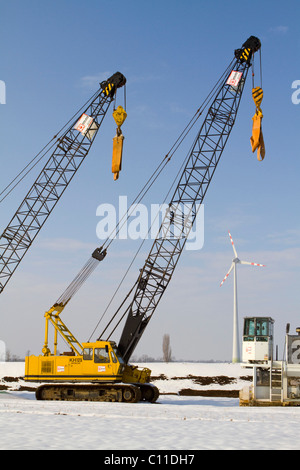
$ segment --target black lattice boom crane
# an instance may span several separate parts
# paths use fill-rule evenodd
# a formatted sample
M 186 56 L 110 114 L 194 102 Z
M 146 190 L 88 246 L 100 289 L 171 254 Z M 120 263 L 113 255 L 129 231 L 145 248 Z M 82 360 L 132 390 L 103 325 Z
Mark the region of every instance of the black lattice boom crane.
M 261 46 L 259 39 L 252 36 L 243 44 L 241 49 L 235 50 L 235 56 L 216 87 L 209 108 L 189 154 L 155 241 L 136 282 L 97 340 L 93 342 L 80 343 L 61 320 L 59 316 L 73 294 L 81 284 L 81 280 L 107 255 L 103 247 L 93 253 L 91 258 L 65 292 L 46 314 L 45 345 L 40 356 L 28 356 L 25 360 L 25 380 L 35 382 L 50 382 L 39 387 L 36 393 L 38 399 L 68 400 L 125 401 L 133 403 L 142 400 L 155 402 L 160 394 L 156 386 L 150 383 L 150 371 L 147 367 L 141 370 L 128 363 L 132 354 L 161 299 L 171 279 L 197 215 L 235 122 L 241 99 L 245 82 L 252 62 L 252 56 Z M 72 351 L 61 355 L 57 354 L 57 337 L 59 333 L 70 347 Z M 118 344 L 110 340 L 111 335 L 125 317 L 125 324 Z M 48 327 L 49 321 L 54 327 L 54 355 L 48 346 Z M 104 340 L 104 335 L 116 317 L 120 319 Z
M 252 36 L 243 44 L 242 49 L 235 50 L 235 59 L 230 77 L 239 77 L 239 82 L 237 86 L 231 86 L 227 74 L 221 84 L 214 100 L 208 110 L 201 128 L 195 140 L 186 164 L 159 230 L 158 234 L 139 276 L 136 289 L 128 311 L 128 315 L 118 347 L 125 362 L 128 362 L 171 279 L 197 214 L 197 210 L 202 203 L 230 134 L 235 122 L 242 95 L 244 85 L 251 63 L 252 56 L 261 46 L 259 39 Z M 183 222 L 184 214 L 188 215 Z
M 54 208 L 58 202 L 87 155 L 118 88 L 125 85 L 126 79 L 120 72 L 116 73 L 100 84 L 100 89 L 84 111 L 79 122 L 78 117 L 58 139 L 56 147 L 9 223 L 0 237 L 0 293 L 2 292 Z M 78 124 L 75 130 L 76 123 Z

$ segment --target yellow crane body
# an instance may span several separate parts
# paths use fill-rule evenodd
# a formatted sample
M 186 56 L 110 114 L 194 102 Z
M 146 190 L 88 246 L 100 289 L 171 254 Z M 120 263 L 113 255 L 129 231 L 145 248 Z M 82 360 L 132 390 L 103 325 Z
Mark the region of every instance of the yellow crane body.
M 114 381 L 118 381 L 122 380 L 122 366 L 121 357 L 119 360 L 111 344 L 101 341 L 93 343 L 83 343 L 83 355 L 77 355 L 72 352 L 65 353 L 61 355 L 40 356 L 30 356 L 26 358 L 25 379 L 32 381 L 38 380 L 53 381 L 78 380 L 82 382 L 91 380 L 96 381 L 110 380 Z
M 57 355 L 51 355 L 27 356 L 25 360 L 25 382 L 40 382 L 44 384 L 39 386 L 36 393 L 37 400 L 65 400 L 114 401 L 136 402 L 143 400 L 153 402 L 157 400 L 159 394 L 157 388 L 149 383 L 151 371 L 147 368 L 139 369 L 135 366 L 125 364 L 118 351 L 115 343 L 108 341 L 98 341 L 94 342 L 82 343 L 82 353 L 78 354 L 73 351 Z

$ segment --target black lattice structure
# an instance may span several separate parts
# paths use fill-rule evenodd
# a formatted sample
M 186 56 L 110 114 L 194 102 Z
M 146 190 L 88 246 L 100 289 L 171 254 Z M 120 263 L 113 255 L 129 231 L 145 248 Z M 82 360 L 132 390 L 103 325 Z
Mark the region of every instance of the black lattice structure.
M 58 140 L 55 149 L 43 168 L 1 236 L 0 241 L 0 293 L 2 292 L 33 242 L 89 152 L 94 140 L 112 101 L 117 88 L 124 85 L 127 80 L 118 72 L 107 81 L 102 83 L 99 91 L 87 106 L 83 113 L 92 119 L 92 123 L 85 133 L 74 128 L 80 116 L 77 116 L 70 126 Z
M 139 276 L 133 299 L 126 311 L 127 319 L 119 343 L 119 349 L 125 361 L 129 360 L 171 279 L 199 209 L 204 199 L 223 151 L 235 122 L 243 91 L 243 86 L 249 70 L 250 61 L 242 61 L 238 52 L 238 58 L 233 63 L 232 70 L 242 73 L 241 87 L 234 87 L 227 84 L 228 74 L 221 84 L 207 113 L 201 128 L 196 138 L 162 223 L 158 234 Z

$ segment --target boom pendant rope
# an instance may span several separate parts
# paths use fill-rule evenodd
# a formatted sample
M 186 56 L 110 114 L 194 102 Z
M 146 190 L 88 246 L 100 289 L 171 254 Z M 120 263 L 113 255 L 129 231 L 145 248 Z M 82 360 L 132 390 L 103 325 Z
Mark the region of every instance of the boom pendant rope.
M 180 146 L 196 124 L 203 112 L 209 104 L 209 102 L 216 94 L 220 85 L 228 75 L 229 72 L 232 68 L 234 61 L 233 60 L 214 86 L 201 105 L 194 114 L 172 146 L 150 177 L 131 204 L 132 212 L 136 209 L 135 208 L 143 199 L 156 180 L 171 160 L 176 152 L 180 147 Z M 103 244 L 103 246 L 109 247 L 113 241 L 112 234 L 117 236 L 122 227 L 126 224 L 132 213 L 125 213 L 121 219 L 113 230 L 109 235 Z
M 77 292 L 98 266 L 99 262 L 103 260 L 107 254 L 107 250 L 114 240 L 109 236 L 101 247 L 96 249 L 71 283 L 47 313 L 50 319 L 54 315 L 59 316 L 62 311 L 71 299 Z M 208 104 L 208 96 L 204 102 L 194 115 L 173 145 L 167 154 L 158 166 L 137 196 L 133 202 L 132 206 L 134 211 L 134 204 L 139 204 L 169 162 L 199 118 L 203 110 Z M 144 240 L 141 244 L 118 286 L 113 296 L 93 331 L 92 335 L 97 328 L 121 286 L 142 247 Z M 112 233 L 118 234 L 122 227 L 131 215 L 128 211 L 121 219 Z M 120 111 L 114 114 L 115 120 L 118 126 L 121 126 L 125 119 Z M 165 201 L 175 183 L 175 179 L 172 185 L 166 196 Z M 210 97 L 215 91 L 216 85 L 210 93 Z M 177 175 L 179 174 L 183 166 L 186 162 L 184 161 Z M 108 328 L 108 324 L 104 331 Z M 222 76 L 219 82 L 224 77 Z M 115 314 L 113 318 L 117 315 Z M 150 226 L 149 233 L 151 228 Z
M 118 346 L 115 341 L 99 339 L 94 342 L 79 343 L 75 337 L 59 317 L 61 306 L 53 307 L 46 315 L 45 341 L 43 351 L 44 356 L 26 356 L 25 361 L 25 381 L 44 382 L 37 390 L 36 397 L 40 400 L 69 400 L 102 401 L 135 403 L 142 400 L 154 403 L 159 395 L 159 390 L 150 382 L 151 371 L 147 368 L 142 369 L 128 363 L 131 356 L 170 281 L 197 213 L 197 205 L 202 203 L 204 197 L 234 124 L 239 106 L 252 55 L 260 46 L 260 41 L 256 38 L 250 37 L 241 50 L 236 51 L 236 61 L 233 69 L 220 85 L 185 162 L 176 188 L 157 236 L 145 264 L 132 288 L 116 313 L 120 318 L 127 318 Z M 59 354 L 57 348 L 57 338 L 60 334 L 71 348 L 70 352 Z M 93 264 L 88 262 L 75 281 L 75 286 L 71 288 L 71 293 L 90 271 Z M 48 347 L 48 327 L 49 321 L 54 327 L 54 355 Z M 180 204 L 190 206 L 187 223 L 176 209 Z M 99 251 L 100 258 L 104 256 L 103 246 Z M 105 328 L 102 334 L 108 334 Z
M 260 42 L 257 38 L 251 37 L 246 42 L 241 49 L 235 51 L 236 60 L 231 74 L 221 85 L 208 111 L 188 159 L 158 234 L 138 279 L 138 284 L 131 303 L 129 311 L 119 343 L 119 349 L 126 363 L 129 360 L 158 304 L 170 281 L 183 249 L 199 208 L 205 196 L 235 121 L 244 87 L 240 85 L 241 77 L 246 80 L 253 54 L 260 48 Z M 189 207 L 187 221 L 183 217 L 184 211 L 182 207 Z M 235 83 L 236 78 L 240 81 Z
M 121 229 L 127 222 L 137 204 L 139 204 L 170 161 L 184 140 L 192 130 L 205 109 L 209 105 L 209 101 L 217 94 L 219 88 L 232 69 L 235 60 L 233 59 L 226 70 L 221 76 L 191 119 L 174 143 L 170 149 L 137 196 L 131 205 L 132 210 L 123 215 L 123 216 L 114 229 L 104 242 L 103 247 L 106 246 L 106 250 L 111 245 L 114 239 L 110 237 L 113 233 L 117 236 Z M 125 279 L 131 267 L 145 240 L 143 240 L 127 270 L 104 311 L 90 336 L 89 341 L 95 332 L 107 312 L 108 309 L 112 302 Z M 162 204 L 163 205 L 166 201 L 166 200 L 182 170 L 186 163 L 188 155 L 183 162 Z M 111 336 L 116 327 L 110 332 L 110 336 Z M 107 330 L 107 325 L 105 329 L 100 336 Z M 148 232 L 148 235 L 151 230 L 151 225 Z M 119 319 L 117 326 L 120 323 Z M 116 314 L 112 317 L 115 318 Z M 119 308 L 117 312 L 121 309 Z
M 69 120 L 37 154 L 17 175 L 0 193 L 0 196 L 4 195 L 0 201 L 1 204 L 6 198 L 18 185 L 33 169 L 58 142 L 63 131 L 69 124 L 73 122 L 76 117 L 81 111 L 87 107 L 89 102 L 92 102 L 98 93 L 97 91 Z M 8 192 L 8 190 L 12 185 L 12 187 Z M 54 144 L 52 142 L 55 140 Z M 51 142 L 53 144 L 50 146 Z
M 192 118 L 181 134 L 173 145 L 168 153 L 165 158 L 166 162 L 164 166 L 166 165 L 180 146 L 180 145 L 194 126 L 200 117 L 203 112 L 209 105 L 213 100 L 216 100 L 217 96 L 220 92 L 220 90 L 224 85 L 225 82 L 228 78 L 230 72 L 236 68 L 236 64 L 242 63 L 246 63 L 245 69 L 244 76 L 242 80 L 242 87 L 239 83 L 237 87 L 230 87 L 233 96 L 239 95 L 243 90 L 243 84 L 245 80 L 253 53 L 252 49 L 249 48 L 249 51 L 242 57 L 243 50 L 239 50 L 235 51 L 236 58 L 231 61 L 229 65 L 214 86 Z M 187 163 L 189 156 L 188 154 L 180 169 L 178 172 L 177 177 L 179 177 L 180 172 L 182 172 L 184 167 Z M 224 121 L 225 116 L 228 111 L 226 103 L 226 99 L 228 100 L 230 99 L 224 97 L 224 105 L 226 112 L 222 118 Z M 127 214 L 126 221 L 120 221 L 118 226 L 125 223 L 130 215 L 131 214 Z M 103 314 L 97 325 L 95 329 L 96 329 L 104 315 Z M 216 140 L 216 136 L 214 135 L 212 140 Z M 168 231 L 168 227 L 165 230 L 166 234 Z M 175 183 L 173 180 L 172 188 Z M 176 213 L 176 210 L 170 212 Z M 214 129 L 219 132 L 218 128 Z M 111 239 L 109 244 L 112 243 Z M 104 314 L 107 310 L 106 307 Z M 105 241 L 104 245 L 105 247 L 106 243 Z M 116 291 L 113 296 L 114 298 Z M 109 304 L 110 305 L 112 300 L 111 300 Z M 149 190 L 147 189 L 145 193 Z M 131 335 L 134 337 L 134 334 Z M 152 182 L 150 186 L 153 184 Z
M 97 267 L 100 261 L 104 259 L 107 253 L 102 247 L 101 247 L 94 250 L 94 251 L 89 259 L 71 283 L 64 292 L 59 298 L 55 304 L 65 308 L 66 305 L 80 288 L 84 284 L 87 279 Z

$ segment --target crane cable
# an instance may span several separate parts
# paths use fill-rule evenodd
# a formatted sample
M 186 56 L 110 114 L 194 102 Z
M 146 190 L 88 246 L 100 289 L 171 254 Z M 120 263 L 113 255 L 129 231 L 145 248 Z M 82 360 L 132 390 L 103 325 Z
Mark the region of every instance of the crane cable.
M 120 282 L 114 292 L 102 315 L 96 325 L 89 338 L 88 343 L 91 339 L 91 338 L 95 332 L 105 315 L 107 311 L 117 294 L 120 288 L 128 274 L 144 243 L 147 238 L 146 236 L 140 244 L 134 256 Z M 139 281 L 136 281 L 132 288 L 111 319 L 102 332 L 100 336 L 101 338 L 104 333 L 115 318 L 135 287 Z M 188 155 L 187 155 L 176 175 L 170 188 L 165 197 L 163 202 L 160 207 L 164 204 L 168 197 L 180 173 L 188 158 Z M 128 307 L 116 325 L 110 333 L 107 339 L 108 340 L 120 323 L 124 317 L 129 307 Z M 151 229 L 159 214 L 159 210 L 148 230 L 147 234 L 148 236 Z
M 52 138 L 33 158 L 15 177 L 0 193 L 1 197 L 13 184 L 15 185 L 0 199 L 0 203 L 4 201 L 6 198 L 21 182 L 45 156 L 52 149 L 56 143 L 60 138 L 59 136 L 70 123 L 73 122 L 80 112 L 87 107 L 88 103 L 93 101 L 100 90 L 97 90 L 92 97 L 87 100 L 81 107 L 69 120 Z M 24 172 L 26 173 L 14 184 L 14 183 Z M 46 150 L 51 143 L 53 144 Z M 54 139 L 56 142 L 52 143 Z
M 91 335 L 89 341 L 102 320 L 112 302 L 116 296 L 118 291 L 123 283 L 136 258 L 142 247 L 147 237 L 145 237 L 142 241 L 133 259 L 127 269 L 124 275 L 117 288 L 113 294 L 109 303 L 108 304 L 101 317 Z M 170 188 L 165 197 L 163 202 L 160 207 L 164 205 L 170 193 L 176 182 L 178 177 L 187 161 L 189 156 L 189 151 L 186 157 L 183 162 L 174 179 Z M 129 305 L 114 327 L 111 331 L 106 339 L 108 341 L 112 335 L 123 319 L 130 307 Z M 120 310 L 123 305 L 124 305 L 125 301 L 123 301 L 113 316 L 100 335 L 99 339 L 101 338 L 108 327 L 116 317 Z M 159 210 L 150 227 L 149 227 L 147 235 L 149 235 L 149 233 L 158 216 Z M 125 300 L 128 298 L 137 284 L 139 279 L 138 279 L 126 297 Z M 192 144 L 191 148 L 194 146 Z
M 167 159 L 166 163 L 152 182 L 146 192 L 148 191 L 166 165 L 170 160 L 194 125 L 207 106 L 210 99 L 218 93 L 220 83 L 223 83 L 224 78 L 227 78 L 228 73 L 232 68 L 233 60 L 217 82 L 200 107 L 182 132 L 158 167 L 155 171 L 139 194 L 141 194 L 143 190 L 159 169 L 160 165 Z M 147 237 L 145 237 L 142 241 L 139 247 L 115 291 L 91 334 L 88 341 L 91 339 L 108 310 L 108 309 L 116 296 L 120 288 L 128 274 Z M 165 197 L 163 202 L 160 207 L 165 203 L 179 175 L 189 156 L 189 152 L 188 152 L 173 181 L 170 188 Z M 101 333 L 100 338 L 102 336 L 119 312 L 125 301 L 123 301 L 109 322 Z M 128 307 L 116 325 L 110 333 L 107 339 L 108 340 L 123 319 L 128 310 Z M 153 224 L 158 216 L 159 210 L 156 216 L 148 230 L 148 235 L 151 230 Z M 125 300 L 127 300 L 137 283 L 137 281 L 130 291 Z M 118 231 L 119 232 L 130 216 L 130 213 L 121 226 Z M 124 215 L 117 226 L 121 223 L 125 215 Z M 108 245 L 109 246 L 111 244 L 112 240 Z M 191 147 L 193 147 L 193 143 Z M 171 156 L 169 156 L 171 152 Z
M 225 76 L 228 76 L 228 71 L 231 70 L 233 60 L 214 86 L 201 105 L 194 114 L 189 122 L 183 130 L 161 162 L 133 201 L 130 207 L 132 208 L 131 213 L 125 213 L 116 226 L 108 236 L 103 245 L 103 249 L 107 245 L 107 249 L 116 237 L 133 212 L 143 199 L 154 183 L 159 176 L 170 161 L 175 153 L 194 126 L 195 124 L 202 114 L 212 96 L 216 94 L 216 90 L 219 86 L 220 82 L 223 81 Z M 114 233 L 114 238 L 111 237 Z
M 103 259 L 106 255 L 108 247 L 110 246 L 123 226 L 128 220 L 137 206 L 143 199 L 155 182 L 189 133 L 214 95 L 217 94 L 221 83 L 223 84 L 224 78 L 228 76 L 228 72 L 232 67 L 232 61 L 229 66 L 216 83 L 201 105 L 194 114 L 190 121 L 185 127 L 170 149 L 138 194 L 130 207 L 132 208 L 131 212 L 127 211 L 123 216 L 113 231 L 109 235 L 101 247 L 97 248 L 92 254 L 88 260 L 54 305 L 58 305 L 64 308 L 75 294 L 81 287 Z M 144 239 L 141 244 L 122 278 L 91 336 L 93 335 L 124 281 L 144 243 Z M 164 204 L 188 156 L 187 156 L 183 162 L 164 200 Z M 114 238 L 109 238 L 114 234 Z M 148 232 L 151 230 L 152 224 Z
M 107 238 L 102 246 L 95 250 L 94 251 L 86 263 L 56 302 L 54 305 L 58 305 L 64 308 L 75 294 L 81 287 L 96 268 L 101 260 L 106 256 L 107 250 L 115 238 L 110 238 L 114 232 L 118 233 L 129 218 L 134 210 L 148 192 L 171 158 L 168 153 L 148 180 L 132 203 L 136 206 L 131 205 L 133 208 L 130 213 L 128 212 L 123 216 L 115 228 Z M 105 314 L 114 297 L 117 293 L 128 273 L 139 252 L 140 251 L 145 240 L 144 239 L 136 253 L 125 274 L 123 277 L 103 315 Z M 119 225 L 126 216 L 126 218 L 120 228 Z M 96 252 L 103 256 L 95 256 Z M 197 112 L 192 119 L 193 120 Z M 172 155 L 175 153 L 175 150 Z M 173 150 L 174 144 L 172 148 Z

